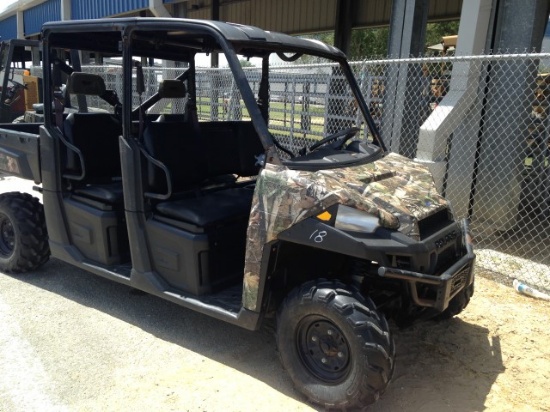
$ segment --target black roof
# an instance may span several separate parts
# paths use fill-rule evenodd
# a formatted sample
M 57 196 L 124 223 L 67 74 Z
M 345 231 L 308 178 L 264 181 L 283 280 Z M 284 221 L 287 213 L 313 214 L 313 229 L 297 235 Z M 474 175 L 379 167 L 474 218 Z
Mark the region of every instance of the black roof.
M 344 54 L 337 48 L 315 40 L 303 39 L 276 32 L 271 32 L 252 26 L 208 20 L 169 18 L 134 17 L 130 18 L 111 18 L 87 20 L 74 20 L 44 23 L 42 30 L 43 39 L 55 38 L 64 39 L 82 34 L 82 39 L 90 37 L 88 33 L 124 32 L 128 33 L 141 30 L 149 31 L 170 32 L 170 38 L 187 37 L 199 34 L 208 34 L 216 37 L 220 36 L 241 49 L 260 50 L 271 49 L 275 51 L 291 50 L 313 54 L 339 60 L 345 58 Z M 100 43 L 99 39 L 95 38 L 94 44 Z M 71 36 L 66 35 L 71 32 Z

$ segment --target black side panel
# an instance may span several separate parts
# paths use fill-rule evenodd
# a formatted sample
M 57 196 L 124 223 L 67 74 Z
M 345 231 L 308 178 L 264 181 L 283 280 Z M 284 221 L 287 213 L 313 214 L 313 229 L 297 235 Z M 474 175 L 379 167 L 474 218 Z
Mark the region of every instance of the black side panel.
M 127 261 L 129 256 L 129 249 L 126 228 L 124 222 L 124 212 L 121 210 L 117 211 L 111 210 L 102 210 L 72 199 L 68 198 L 64 200 L 64 207 L 66 212 L 67 220 L 73 244 L 77 247 L 86 258 L 105 265 L 112 265 L 121 263 Z
M 161 277 L 175 289 L 198 295 L 209 292 L 209 283 L 206 279 L 208 275 L 208 256 L 209 250 L 207 234 L 201 233 L 192 233 L 155 220 L 149 220 L 146 225 L 146 235 L 149 245 L 149 252 L 153 268 Z
M 32 180 L 37 183 L 41 182 L 40 166 L 39 147 L 38 125 L 33 124 L 31 125 L 0 125 L 0 171 L 25 179 Z M 17 128 L 18 132 L 14 126 L 24 126 Z

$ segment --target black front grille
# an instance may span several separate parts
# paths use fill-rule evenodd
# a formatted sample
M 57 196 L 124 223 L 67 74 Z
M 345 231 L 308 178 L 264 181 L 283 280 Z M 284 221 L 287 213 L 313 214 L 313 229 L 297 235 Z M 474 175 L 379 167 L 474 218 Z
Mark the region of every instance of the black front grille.
M 458 291 L 464 287 L 468 279 L 470 268 L 469 266 L 465 266 L 451 281 L 451 291 L 450 293 L 452 297 L 457 291 Z
M 434 271 L 436 274 L 440 274 L 450 267 L 456 260 L 456 252 L 455 247 L 451 246 L 442 251 L 437 255 L 437 259 L 436 266 Z

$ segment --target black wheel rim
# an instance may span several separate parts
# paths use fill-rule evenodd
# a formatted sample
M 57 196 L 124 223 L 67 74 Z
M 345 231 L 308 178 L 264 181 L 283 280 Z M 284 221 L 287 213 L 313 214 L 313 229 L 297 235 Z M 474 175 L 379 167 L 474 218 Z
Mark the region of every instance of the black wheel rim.
M 297 331 L 297 347 L 299 355 L 304 365 L 314 377 L 329 384 L 336 384 L 341 382 L 347 377 L 350 367 L 350 354 L 349 343 L 341 331 L 332 322 L 325 318 L 311 316 L 302 320 L 298 326 Z
M 5 214 L 0 214 L 0 257 L 7 257 L 11 256 L 14 250 L 15 244 L 15 235 L 13 226 L 11 221 Z

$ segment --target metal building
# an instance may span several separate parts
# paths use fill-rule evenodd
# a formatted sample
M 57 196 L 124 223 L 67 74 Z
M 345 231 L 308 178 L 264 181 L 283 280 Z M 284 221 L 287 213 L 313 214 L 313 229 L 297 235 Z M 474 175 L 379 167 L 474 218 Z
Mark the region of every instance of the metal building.
M 198 0 L 125 0 L 113 1 L 89 0 L 20 0 L 7 7 L 4 11 L 0 12 L 0 35 L 4 40 L 12 38 L 30 38 L 38 36 L 42 24 L 48 21 L 90 19 L 114 16 L 133 16 L 182 17 L 221 20 L 253 25 L 267 29 L 293 34 L 318 32 L 332 30 L 340 23 L 349 28 L 385 26 L 389 24 L 393 0 L 387 0 Z M 428 2 L 428 20 L 433 21 L 455 19 L 459 17 L 463 0 L 439 0 Z

